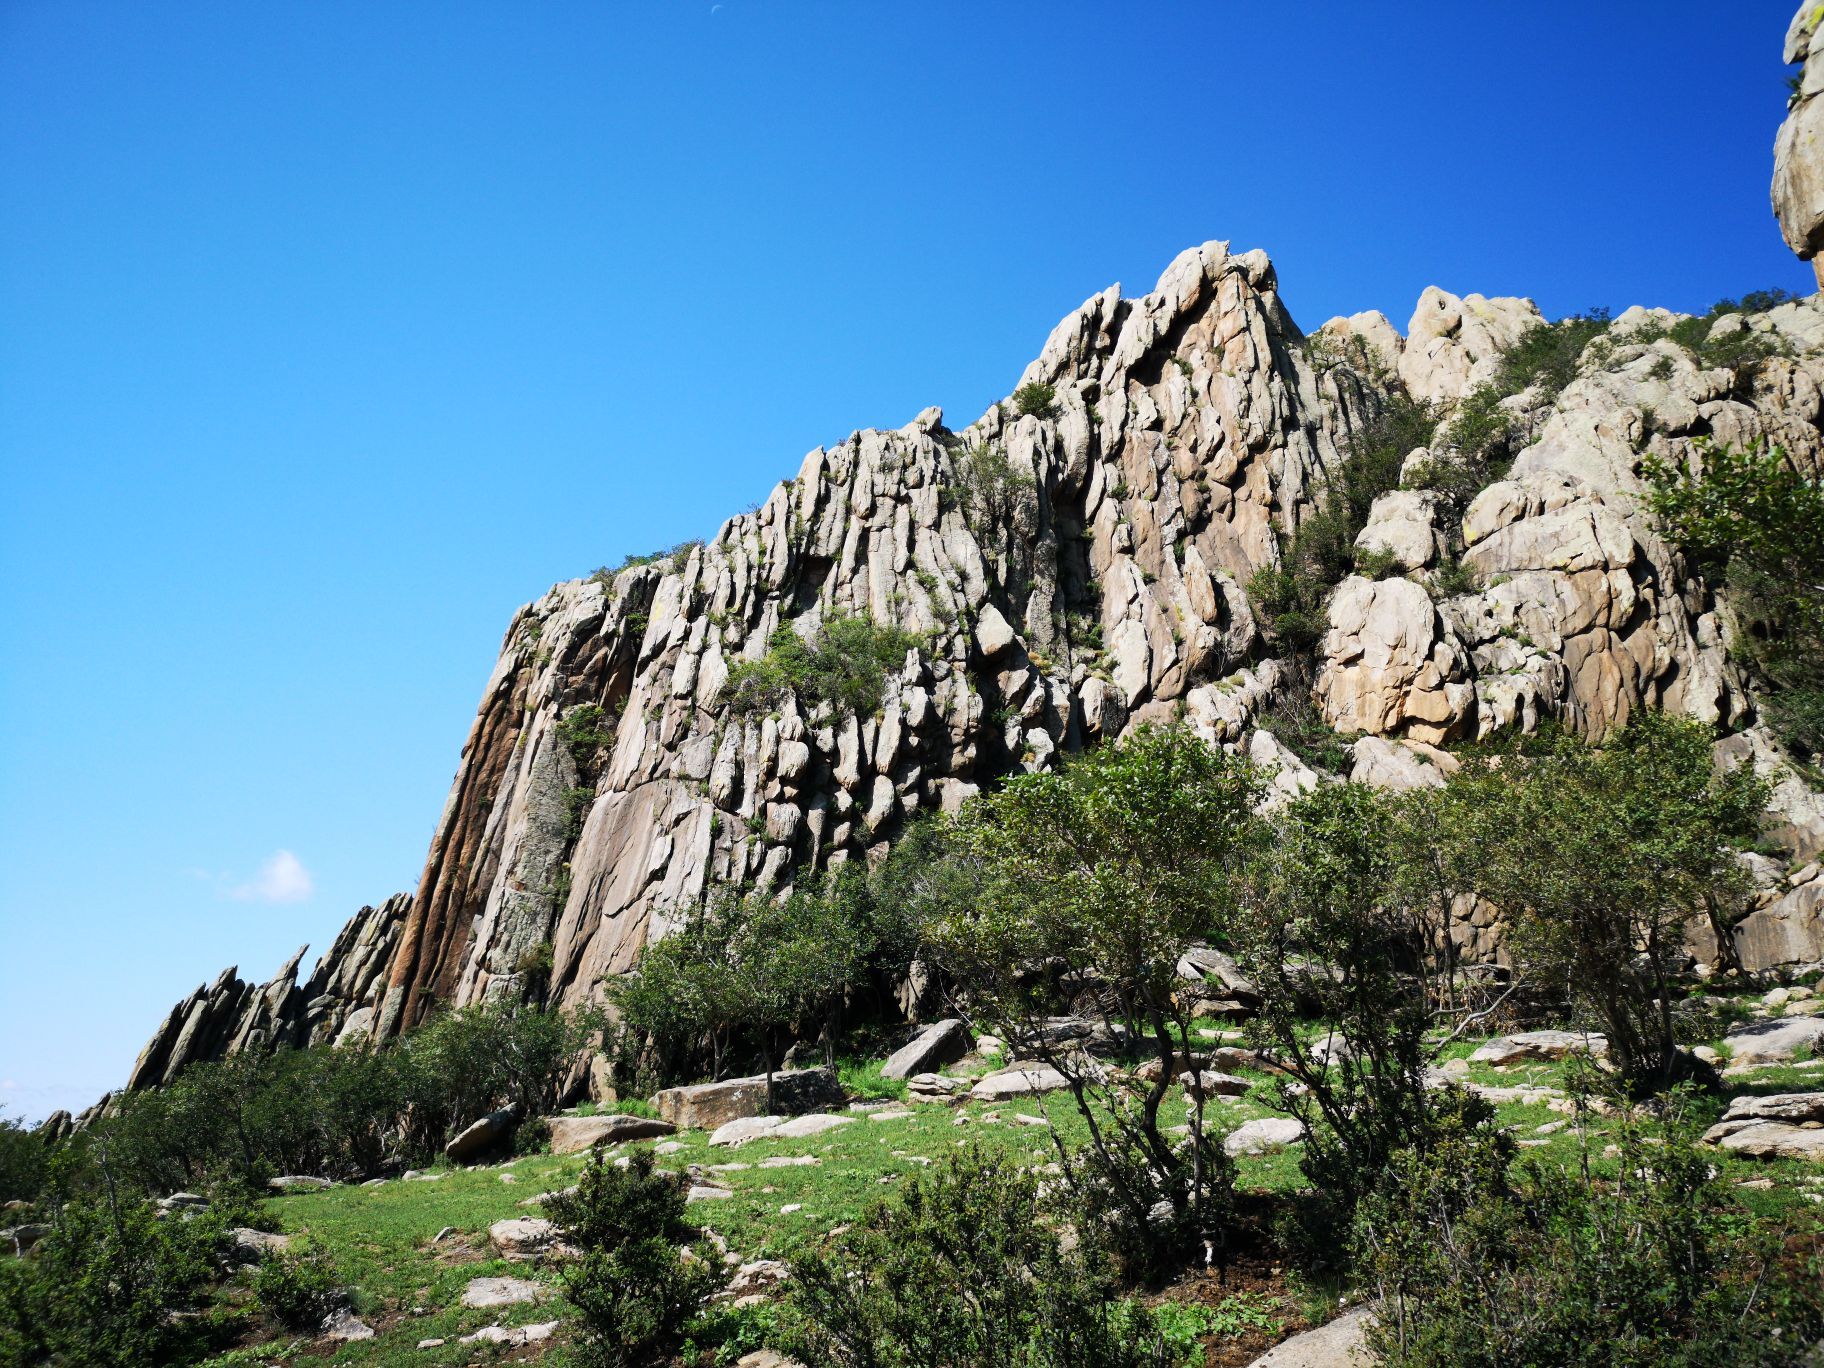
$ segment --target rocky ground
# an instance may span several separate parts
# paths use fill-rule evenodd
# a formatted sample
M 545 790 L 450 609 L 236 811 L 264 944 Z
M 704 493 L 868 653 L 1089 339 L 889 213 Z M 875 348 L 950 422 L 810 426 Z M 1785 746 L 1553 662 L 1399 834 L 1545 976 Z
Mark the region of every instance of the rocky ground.
M 565 1251 L 543 1216 L 540 1197 L 573 1183 L 593 1142 L 618 1159 L 636 1145 L 654 1145 L 661 1166 L 688 1176 L 692 1214 L 714 1233 L 736 1275 L 726 1296 L 748 1310 L 756 1347 L 791 1257 L 851 1223 L 906 1176 L 971 1142 L 1002 1150 L 1041 1170 L 1086 1133 L 1074 1106 L 1043 1067 L 1008 1059 L 993 1039 L 974 1040 L 952 1025 L 930 1028 L 892 1059 L 803 1074 L 779 1095 L 816 1110 L 763 1117 L 764 1091 L 741 1081 L 670 1091 L 632 1115 L 586 1107 L 552 1121 L 553 1152 L 500 1163 L 451 1164 L 359 1186 L 330 1186 L 300 1175 L 266 1205 L 284 1239 L 305 1238 L 327 1251 L 354 1294 L 323 1334 L 249 1345 L 214 1361 L 219 1365 L 317 1361 L 354 1364 L 459 1364 L 536 1358 L 566 1340 L 569 1312 L 555 1282 Z M 1727 979 L 1695 988 L 1686 1008 L 1715 1034 L 1701 1050 L 1720 1070 L 1724 1090 L 1699 1109 L 1721 1172 L 1753 1209 L 1824 1204 L 1824 996 L 1815 964 L 1775 987 Z M 1451 1044 L 1440 1056 L 1437 1075 L 1483 1093 L 1521 1146 L 1551 1160 L 1613 1165 L 1604 1116 L 1578 1112 L 1563 1085 L 1564 1057 L 1574 1049 L 1602 1052 L 1602 1040 L 1574 1030 L 1540 1030 Z M 1308 1349 L 1345 1337 L 1351 1325 L 1320 1289 L 1293 1286 L 1265 1248 L 1245 1242 L 1232 1269 L 1186 1277 L 1162 1295 L 1211 1310 L 1226 1330 L 1205 1336 L 1209 1364 L 1248 1364 L 1276 1340 L 1326 1326 Z M 1299 1186 L 1297 1126 L 1274 1111 L 1271 1072 L 1224 1022 L 1202 1023 L 1191 1040 L 1246 1193 L 1268 1195 Z M 1184 1093 L 1175 1087 L 1167 1105 L 1173 1125 L 1185 1120 Z M 248 1233 L 248 1258 L 272 1239 Z M 1273 1362 L 1298 1362 L 1290 1345 Z

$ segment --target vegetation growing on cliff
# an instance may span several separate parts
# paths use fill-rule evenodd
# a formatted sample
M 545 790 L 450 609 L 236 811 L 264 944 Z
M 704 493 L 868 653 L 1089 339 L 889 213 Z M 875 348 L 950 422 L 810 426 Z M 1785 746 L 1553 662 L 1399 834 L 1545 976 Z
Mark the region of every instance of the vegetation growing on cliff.
M 906 654 L 922 645 L 920 638 L 897 627 L 880 624 L 864 614 L 828 616 L 809 641 L 788 623 L 778 627 L 768 639 L 767 650 L 760 659 L 737 661 L 730 670 L 721 696 L 737 716 L 755 716 L 777 709 L 790 697 L 809 713 L 827 705 L 835 716 L 870 717 L 880 712 L 888 674 L 902 667 Z

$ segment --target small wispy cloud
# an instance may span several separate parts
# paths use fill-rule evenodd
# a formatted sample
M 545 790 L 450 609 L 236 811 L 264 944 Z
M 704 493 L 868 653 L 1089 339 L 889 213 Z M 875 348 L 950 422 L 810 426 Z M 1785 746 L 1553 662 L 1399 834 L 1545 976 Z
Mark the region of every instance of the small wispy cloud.
M 292 851 L 280 849 L 265 861 L 252 879 L 232 885 L 227 891 L 229 896 L 237 900 L 282 904 L 302 902 L 308 899 L 314 891 L 312 875 Z

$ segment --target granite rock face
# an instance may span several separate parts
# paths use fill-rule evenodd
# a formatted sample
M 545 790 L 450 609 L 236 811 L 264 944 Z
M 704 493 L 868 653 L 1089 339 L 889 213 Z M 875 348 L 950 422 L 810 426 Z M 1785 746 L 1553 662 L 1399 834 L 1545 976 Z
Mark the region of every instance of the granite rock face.
M 346 924 L 305 983 L 298 984 L 295 973 L 307 947 L 302 947 L 268 983 L 255 986 L 243 982 L 232 967 L 176 1005 L 142 1052 L 127 1083 L 131 1090 L 168 1083 L 192 1063 L 219 1059 L 252 1047 L 303 1046 L 365 1038 L 370 1032 L 385 976 L 409 909 L 410 895 L 398 894 L 376 907 L 364 907 Z
M 1182 718 L 1207 739 L 1276 766 L 1272 803 L 1329 781 L 1282 744 L 1262 715 L 1305 692 L 1327 723 L 1356 741 L 1355 776 L 1395 788 L 1436 784 L 1455 762 L 1442 748 L 1551 720 L 1596 737 L 1644 707 L 1688 713 L 1726 731 L 1718 762 L 1755 764 L 1778 784 L 1776 837 L 1807 859 L 1824 845 L 1824 804 L 1778 753 L 1731 653 L 1728 607 L 1658 536 L 1642 503 L 1644 457 L 1698 466 L 1704 443 L 1776 442 L 1813 465 L 1824 451 L 1824 296 L 1714 324 L 1777 333 L 1787 354 L 1738 370 L 1704 368 L 1694 352 L 1642 328 L 1678 320 L 1662 310 L 1629 309 L 1555 396 L 1529 389 L 1502 402 L 1530 443 L 1454 522 L 1427 489 L 1403 488 L 1378 500 L 1359 544 L 1391 552 L 1399 577 L 1349 576 L 1329 595 L 1327 631 L 1309 668 L 1274 654 L 1245 588 L 1310 516 L 1390 386 L 1451 413 L 1540 318 L 1531 301 L 1425 291 L 1404 335 L 1378 312 L 1332 320 L 1308 340 L 1284 310 L 1267 256 L 1212 242 L 1179 255 L 1148 295 L 1103 290 L 1061 322 L 1020 378 L 1028 402 L 1004 401 L 956 431 L 932 408 L 897 430 L 864 430 L 806 455 L 796 475 L 703 543 L 557 586 L 514 616 L 478 708 L 416 892 L 358 914 L 301 988 L 293 964 L 259 988 L 228 974 L 179 1005 L 143 1054 L 131 1086 L 165 1082 L 187 1064 L 251 1045 L 392 1036 L 421 1022 L 433 1006 L 529 998 L 566 1006 L 593 1000 L 681 910 L 723 883 L 778 888 L 849 861 L 879 859 L 915 813 L 954 809 L 986 784 L 1152 722 Z M 781 627 L 809 638 L 835 616 L 864 615 L 915 636 L 873 716 L 847 716 L 788 697 L 764 715 L 737 712 L 723 688 L 738 663 L 760 659 Z M 1761 955 L 1819 954 L 1817 880 L 1772 896 L 1746 933 Z M 1472 957 L 1498 957 L 1498 928 L 1473 919 Z M 1419 484 L 1431 454 L 1421 448 L 1404 463 Z
M 1786 64 L 1799 65 L 1798 86 L 1775 141 L 1775 166 L 1771 191 L 1773 207 L 1788 246 L 1803 260 L 1812 261 L 1824 286 L 1824 269 L 1816 262 L 1820 248 L 1824 248 L 1824 102 L 1817 97 L 1824 92 L 1824 40 L 1818 36 L 1824 14 L 1814 0 L 1799 5 L 1787 32 L 1783 53 Z

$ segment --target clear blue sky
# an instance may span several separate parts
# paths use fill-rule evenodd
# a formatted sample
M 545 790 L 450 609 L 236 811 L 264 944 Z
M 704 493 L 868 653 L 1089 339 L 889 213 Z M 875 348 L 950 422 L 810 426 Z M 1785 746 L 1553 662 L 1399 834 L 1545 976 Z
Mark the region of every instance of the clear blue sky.
M 1139 293 L 1181 248 L 1218 236 L 1269 251 L 1299 322 L 1378 307 L 1403 326 L 1422 287 L 1532 295 L 1548 314 L 1641 302 L 1690 309 L 1759 286 L 1809 287 L 1767 209 L 1772 140 L 1785 102 L 1780 47 L 1792 0 L 1685 4 L 895 3 L 145 3 L 3 0 L 0 24 L 0 1104 L 33 1116 L 115 1086 L 169 1004 L 230 962 L 262 980 L 302 941 L 319 951 L 355 907 L 412 885 L 508 615 L 554 581 L 717 527 L 822 444 L 940 403 L 960 423 L 1009 390 L 1058 317 L 1115 279 Z

